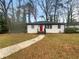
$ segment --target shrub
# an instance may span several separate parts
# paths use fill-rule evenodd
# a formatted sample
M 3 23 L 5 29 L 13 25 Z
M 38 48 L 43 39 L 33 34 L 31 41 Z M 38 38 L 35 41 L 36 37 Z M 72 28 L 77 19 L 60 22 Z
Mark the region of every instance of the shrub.
M 8 30 L 6 26 L 5 26 L 3 21 L 0 21 L 0 34 L 8 32 Z
M 0 30 L 0 34 L 7 33 L 8 31 L 9 30 L 5 27 L 1 27 Z
M 63 32 L 68 33 L 79 33 L 78 29 L 79 31 L 79 28 L 65 28 L 65 31 Z

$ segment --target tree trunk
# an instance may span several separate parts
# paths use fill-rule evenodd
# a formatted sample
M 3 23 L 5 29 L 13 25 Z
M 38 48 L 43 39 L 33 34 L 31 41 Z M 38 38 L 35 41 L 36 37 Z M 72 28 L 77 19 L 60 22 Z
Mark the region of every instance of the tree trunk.
M 31 16 L 30 12 L 30 8 L 28 11 L 28 19 L 29 23 L 31 23 L 30 14 Z
M 27 31 L 26 19 L 26 12 L 25 14 L 26 11 L 24 7 L 23 18 L 23 23 L 24 33 L 28 32 Z
M 48 21 L 48 15 L 46 11 L 45 15 L 46 13 L 46 21 Z
M 4 15 L 5 21 L 4 19 L 5 26 L 8 30 L 8 32 L 10 32 L 10 28 L 9 21 L 7 15 L 7 10 L 5 10 Z
M 54 18 L 54 23 L 56 20 L 56 8 L 55 6 Z
M 56 22 L 56 16 L 57 8 L 57 4 L 58 0 L 56 0 L 55 5 L 54 16 L 54 22 Z

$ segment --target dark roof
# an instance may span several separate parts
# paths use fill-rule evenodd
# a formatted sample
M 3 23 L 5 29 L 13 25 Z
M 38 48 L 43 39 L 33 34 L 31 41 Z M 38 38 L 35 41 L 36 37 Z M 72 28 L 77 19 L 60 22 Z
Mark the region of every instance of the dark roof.
M 37 21 L 39 22 L 27 23 L 27 25 L 65 25 L 65 23 L 56 23 L 45 21 Z

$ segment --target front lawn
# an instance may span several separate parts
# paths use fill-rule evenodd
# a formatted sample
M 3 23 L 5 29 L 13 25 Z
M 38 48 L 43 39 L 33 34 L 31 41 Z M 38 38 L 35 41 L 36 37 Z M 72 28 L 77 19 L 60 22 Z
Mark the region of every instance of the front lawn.
M 45 38 L 41 41 L 27 48 L 25 48 L 25 49 L 18 52 L 6 58 L 3 59 L 79 59 L 79 34 L 47 34 Z
M 19 43 L 26 40 L 31 39 L 37 36 L 36 34 L 27 34 L 21 33 L 18 33 L 14 34 L 0 34 L 0 48 L 3 48 L 14 44 Z

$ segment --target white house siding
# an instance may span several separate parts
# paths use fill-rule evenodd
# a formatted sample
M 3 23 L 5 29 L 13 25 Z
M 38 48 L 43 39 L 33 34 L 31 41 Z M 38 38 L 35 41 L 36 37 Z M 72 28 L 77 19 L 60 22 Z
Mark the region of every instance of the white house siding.
M 38 25 L 34 25 L 34 28 L 32 28 L 32 25 L 28 25 L 27 28 L 27 33 L 37 33 L 38 29 Z
M 77 28 L 79 28 L 79 25 L 76 25 L 78 26 L 74 26 Z
M 58 29 L 58 25 L 52 25 L 52 29 L 46 29 L 46 33 L 63 33 L 64 31 L 64 24 L 63 26 L 62 24 L 60 29 Z
M 61 33 L 64 33 L 65 25 L 61 25 L 61 29 L 59 29 Z
M 58 29 L 58 25 L 52 25 L 52 29 L 47 29 L 46 27 L 46 33 L 63 33 L 64 31 L 64 24 L 63 26 L 62 24 L 60 29 Z M 34 28 L 32 28 L 32 25 L 28 25 L 27 28 L 27 33 L 37 33 L 40 29 L 40 25 L 34 25 Z M 45 26 L 44 25 L 44 27 L 45 27 Z

